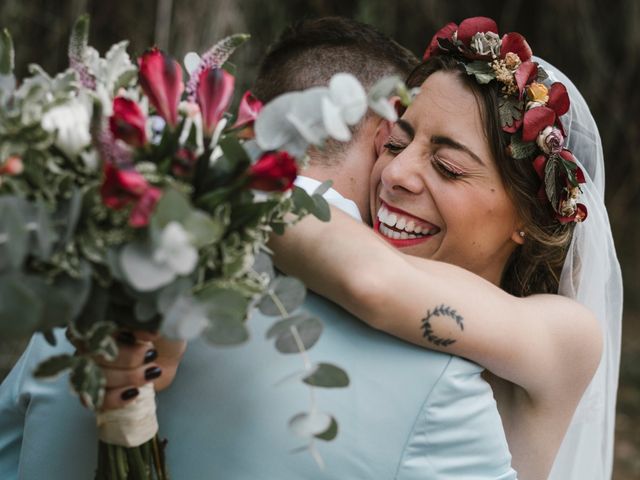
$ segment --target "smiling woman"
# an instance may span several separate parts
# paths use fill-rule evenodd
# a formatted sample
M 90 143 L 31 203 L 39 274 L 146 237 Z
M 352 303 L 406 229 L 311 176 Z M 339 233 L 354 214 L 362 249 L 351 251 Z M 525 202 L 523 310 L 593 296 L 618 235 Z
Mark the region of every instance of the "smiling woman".
M 424 60 L 409 77 L 407 85 L 421 90 L 397 123 L 379 131 L 374 140 L 379 156 L 371 176 L 370 206 L 377 236 L 335 210 L 330 227 L 306 220 L 272 244 L 279 268 L 303 279 L 310 288 L 338 303 L 371 326 L 421 346 L 468 358 L 488 369 L 484 376 L 493 388 L 519 479 L 548 478 L 567 480 L 602 480 L 610 477 L 615 389 L 619 356 L 621 304 L 621 280 L 601 191 L 602 159 L 598 133 L 584 100 L 571 84 L 571 110 L 566 81 L 550 81 L 523 38 L 514 32 L 499 38 L 494 21 L 481 17 L 445 26 L 433 39 Z M 591 212 L 588 220 L 585 206 L 577 201 L 582 192 Z M 549 69 L 554 78 L 562 75 Z

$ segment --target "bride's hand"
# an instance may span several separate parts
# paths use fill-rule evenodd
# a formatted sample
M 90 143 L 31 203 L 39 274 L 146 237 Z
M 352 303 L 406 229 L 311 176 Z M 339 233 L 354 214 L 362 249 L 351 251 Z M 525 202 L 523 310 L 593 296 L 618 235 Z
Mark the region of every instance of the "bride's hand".
M 182 341 L 173 341 L 165 339 L 157 334 L 143 331 L 121 331 L 116 336 L 118 343 L 119 353 L 116 359 L 112 361 L 107 361 L 103 358 L 96 359 L 106 376 L 106 390 L 102 410 L 108 410 L 122 407 L 132 401 L 138 396 L 140 387 L 147 383 L 152 382 L 156 391 L 160 391 L 168 387 L 174 379 L 179 363 L 186 348 L 186 343 Z

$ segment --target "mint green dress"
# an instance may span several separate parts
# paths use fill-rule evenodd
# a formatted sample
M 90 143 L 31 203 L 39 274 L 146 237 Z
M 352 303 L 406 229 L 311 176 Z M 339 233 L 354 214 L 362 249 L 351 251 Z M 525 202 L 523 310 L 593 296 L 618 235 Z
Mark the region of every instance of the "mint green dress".
M 352 382 L 347 389 L 315 389 L 318 408 L 334 415 L 339 423 L 339 434 L 333 442 L 316 442 L 326 466 L 321 470 L 307 451 L 292 454 L 292 450 L 305 444 L 286 428 L 289 418 L 310 408 L 309 388 L 299 381 L 278 383 L 284 377 L 303 368 L 300 356 L 279 354 L 263 334 L 273 321 L 258 314 L 250 320 L 252 339 L 241 347 L 216 348 L 197 341 L 190 344 L 172 386 L 157 395 L 161 436 L 168 438 L 167 459 L 173 480 L 225 479 L 230 480 L 365 479 L 369 480 L 480 479 L 513 480 L 516 476 L 490 386 L 481 377 L 482 368 L 469 361 L 409 345 L 369 328 L 323 298 L 311 295 L 305 306 L 324 321 L 325 327 L 321 340 L 309 352 L 310 360 L 332 362 L 346 369 Z M 92 414 L 85 410 L 71 393 L 65 376 L 49 381 L 36 381 L 30 374 L 39 361 L 53 354 L 73 351 L 61 332 L 57 332 L 59 346 L 50 348 L 40 336 L 35 336 L 17 365 L 0 387 L 0 479 L 91 480 L 96 460 L 96 430 Z

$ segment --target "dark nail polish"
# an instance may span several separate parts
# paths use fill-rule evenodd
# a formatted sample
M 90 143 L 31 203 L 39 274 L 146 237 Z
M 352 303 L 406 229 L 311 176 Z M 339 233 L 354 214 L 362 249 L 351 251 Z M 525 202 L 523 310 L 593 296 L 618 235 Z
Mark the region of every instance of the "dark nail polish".
M 146 380 L 152 380 L 158 378 L 162 373 L 162 372 L 161 368 L 156 366 L 157 367 L 150 367 L 146 370 L 144 375 Z
M 132 389 L 125 390 L 121 395 L 122 400 L 130 400 L 134 398 L 139 395 L 139 390 L 136 388 L 130 388 Z
M 125 345 L 132 345 L 136 344 L 136 339 L 134 335 L 130 332 L 128 331 L 122 331 L 117 334 L 116 338 L 117 342 L 118 342 Z
M 157 350 L 153 349 L 149 349 L 145 354 L 143 363 L 146 364 L 153 362 L 158 356 Z

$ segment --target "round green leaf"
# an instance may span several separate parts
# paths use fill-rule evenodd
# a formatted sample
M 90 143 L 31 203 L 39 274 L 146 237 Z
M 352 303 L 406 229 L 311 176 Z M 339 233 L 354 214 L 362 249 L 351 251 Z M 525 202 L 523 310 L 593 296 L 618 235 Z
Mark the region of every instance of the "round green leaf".
M 327 363 L 319 363 L 315 371 L 303 379 L 303 382 L 316 387 L 333 388 L 341 388 L 349 385 L 349 378 L 345 371 L 335 365 Z
M 303 438 L 309 438 L 327 431 L 331 427 L 332 417 L 325 413 L 317 411 L 306 413 L 300 413 L 291 418 L 289 422 L 289 427 L 294 434 Z

